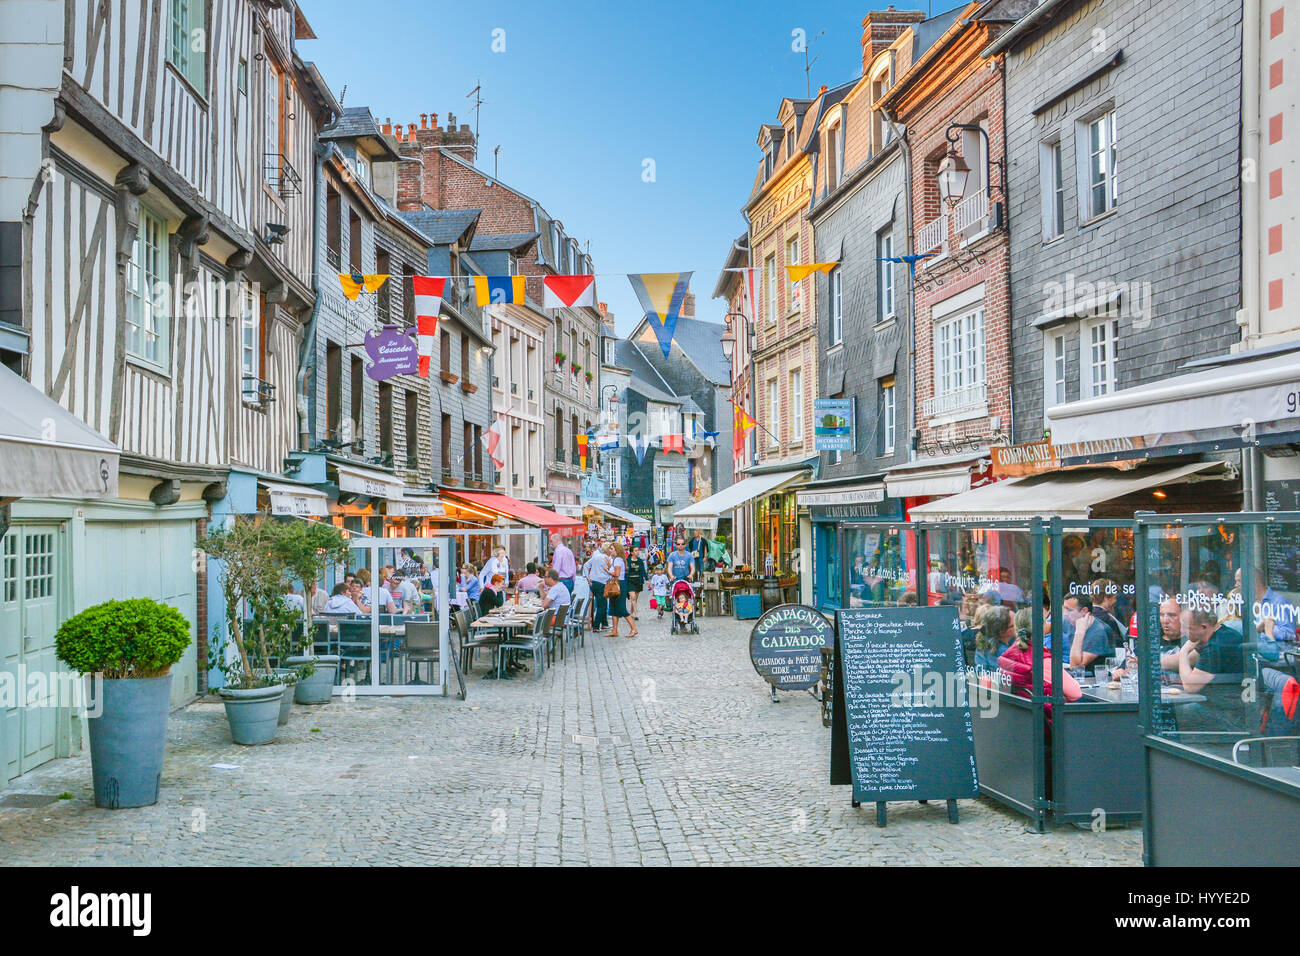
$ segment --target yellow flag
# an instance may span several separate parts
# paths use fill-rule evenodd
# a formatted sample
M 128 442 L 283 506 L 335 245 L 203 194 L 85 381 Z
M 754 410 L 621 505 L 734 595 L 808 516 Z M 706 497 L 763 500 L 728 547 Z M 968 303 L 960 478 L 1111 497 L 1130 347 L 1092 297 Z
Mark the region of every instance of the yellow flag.
M 786 267 L 791 282 L 797 282 L 802 280 L 814 272 L 818 271 L 823 272 L 828 274 L 837 264 L 836 262 L 826 262 L 822 263 L 814 263 L 799 265 L 787 265 Z
M 359 273 L 339 274 L 339 279 L 345 296 L 350 300 L 356 300 L 361 290 L 371 293 L 376 292 L 389 279 L 389 274 L 371 274 L 363 275 Z

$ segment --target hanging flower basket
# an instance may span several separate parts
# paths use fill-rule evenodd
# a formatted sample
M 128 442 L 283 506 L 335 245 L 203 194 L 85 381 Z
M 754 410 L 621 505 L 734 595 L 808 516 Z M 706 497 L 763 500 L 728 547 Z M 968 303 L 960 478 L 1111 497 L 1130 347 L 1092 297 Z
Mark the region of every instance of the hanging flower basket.
M 587 372 L 585 375 L 586 382 L 589 384 L 592 382 L 593 376 L 592 372 Z
M 565 353 L 561 352 L 557 352 L 555 355 L 555 361 L 557 365 L 563 365 L 566 357 Z
M 581 366 L 578 364 L 571 364 L 571 373 L 576 376 L 581 370 Z

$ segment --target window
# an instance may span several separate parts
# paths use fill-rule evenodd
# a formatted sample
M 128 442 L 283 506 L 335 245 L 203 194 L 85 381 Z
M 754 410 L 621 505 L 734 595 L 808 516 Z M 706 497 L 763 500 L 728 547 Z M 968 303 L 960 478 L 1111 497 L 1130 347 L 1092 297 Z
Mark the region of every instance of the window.
M 338 440 L 341 423 L 342 352 L 341 345 L 327 342 L 326 355 L 326 434 L 332 440 Z
M 1044 416 L 1048 408 L 1065 403 L 1066 399 L 1066 343 L 1064 334 L 1056 334 L 1046 336 L 1044 346 L 1044 372 L 1045 378 L 1044 399 Z
M 240 94 L 247 95 L 248 64 L 247 60 L 241 57 L 238 62 L 237 75 L 237 88 Z
M 391 291 L 394 281 L 391 277 L 379 289 L 377 293 L 377 311 L 380 322 L 387 323 L 391 321 Z M 391 260 L 390 253 L 386 250 L 376 250 L 376 274 L 391 274 Z
M 837 188 L 842 176 L 842 159 L 841 140 L 842 126 L 837 123 L 828 128 L 826 135 L 827 154 L 826 159 L 826 188 L 828 192 Z
M 841 343 L 843 339 L 842 281 L 842 272 L 839 266 L 832 269 L 829 279 L 830 297 L 830 344 L 833 346 Z
M 896 395 L 895 380 L 892 376 L 880 380 L 880 424 L 881 432 L 880 451 L 882 455 L 892 455 L 895 449 L 896 437 Z
M 1063 174 L 1062 146 L 1059 142 L 1043 144 L 1040 149 L 1040 183 L 1042 214 L 1043 241 L 1048 242 L 1064 234 L 1064 202 L 1065 192 Z
M 481 480 L 486 477 L 483 460 L 482 429 L 482 425 L 473 425 L 473 463 L 474 473 Z
M 787 292 L 788 312 L 798 311 L 801 306 L 801 284 L 791 281 L 787 270 Z M 799 239 L 797 235 L 787 240 L 785 250 L 785 262 L 787 266 L 801 264 L 799 254 Z
M 473 436 L 473 429 L 472 424 L 464 421 L 462 431 L 462 445 L 463 451 L 462 462 L 462 474 L 468 478 L 471 474 L 471 461 L 470 450 L 472 446 Z
M 892 237 L 888 232 L 883 231 L 877 235 L 878 297 L 878 320 L 890 319 L 895 316 L 894 271 L 894 263 L 884 260 L 893 256 Z
M 1086 198 L 1085 218 L 1091 220 L 1113 209 L 1117 203 L 1116 154 L 1116 114 L 1112 111 L 1086 124 L 1086 167 L 1085 172 Z
M 616 492 L 621 489 L 621 459 L 615 455 L 606 456 L 605 463 L 605 475 L 607 488 L 612 492 Z
M 572 464 L 580 467 L 582 459 L 581 452 L 579 447 L 578 438 L 581 434 L 577 414 L 572 414 L 571 419 L 572 453 Z
M 557 463 L 564 463 L 565 459 L 564 422 L 562 410 L 557 404 L 555 411 L 554 430 L 555 452 L 555 459 Z
M 460 368 L 461 382 L 467 385 L 470 381 L 470 360 L 472 348 L 471 341 L 467 335 L 462 339 L 461 346 L 461 357 Z
M 803 412 L 804 407 L 802 385 L 802 374 L 800 369 L 792 370 L 789 377 L 789 391 L 791 411 L 791 428 L 790 441 L 795 442 L 801 442 L 803 438 L 804 417 Z
M 891 128 L 882 110 L 878 108 L 872 108 L 872 143 L 873 151 L 879 151 L 891 140 Z M 889 73 L 887 66 L 873 78 L 871 84 L 871 102 L 874 107 L 883 98 L 889 87 Z
M 364 408 L 365 386 L 364 361 L 355 355 L 351 357 L 350 372 L 351 400 L 350 406 L 351 410 L 350 420 L 351 424 L 351 431 L 350 442 L 356 442 L 361 440 L 364 434 Z
M 204 0 L 171 0 L 171 34 L 167 58 L 168 62 L 175 67 L 192 87 L 202 96 L 206 96 L 206 76 L 205 9 Z
M 445 375 L 450 374 L 451 362 L 451 334 L 445 329 L 440 331 L 440 372 Z
M 657 501 L 666 502 L 671 502 L 673 498 L 671 483 L 672 471 L 666 468 L 658 468 L 656 471 Z
M 370 182 L 370 162 L 367 156 L 358 150 L 354 159 L 350 160 L 349 164 L 359 182 L 365 185 L 369 186 Z
M 452 431 L 451 414 L 442 413 L 440 419 L 440 457 L 441 471 L 444 476 L 449 476 L 451 471 Z
M 982 304 L 937 325 L 935 331 L 935 396 L 967 397 L 971 405 L 983 401 L 983 394 L 974 394 L 975 389 L 982 389 L 985 379 L 984 350 L 984 313 Z M 964 407 L 968 402 L 959 402 L 952 407 Z
M 406 461 L 408 469 L 418 469 L 419 455 L 419 392 L 412 390 L 406 390 L 404 396 L 404 416 Z
M 763 289 L 762 296 L 766 323 L 772 323 L 776 321 L 778 312 L 777 304 L 775 299 L 777 284 L 776 261 L 775 253 L 766 257 L 763 279 Z
M 327 201 L 326 217 L 327 235 L 327 262 L 331 269 L 337 271 L 341 270 L 341 238 L 342 210 L 340 194 L 334 184 L 330 181 L 327 185 L 326 193 Z
M 249 287 L 244 287 L 239 295 L 240 307 L 241 355 L 241 371 L 244 379 L 259 379 L 261 368 L 261 325 L 258 298 Z
M 349 208 L 349 224 L 350 238 L 349 259 L 351 271 L 357 273 L 363 273 L 362 238 L 362 222 L 355 210 Z
M 392 454 L 394 449 L 393 442 L 394 433 L 393 422 L 393 386 L 388 382 L 380 382 L 379 387 L 379 412 L 380 452 L 385 455 Z
M 612 366 L 616 364 L 615 353 L 615 340 L 611 338 L 607 338 L 604 343 L 605 347 L 605 364 Z
M 1117 387 L 1117 344 L 1119 329 L 1119 320 L 1107 318 L 1092 324 L 1085 323 L 1081 330 L 1081 345 L 1083 352 L 1081 359 L 1083 397 L 1096 397 L 1114 392 Z
M 170 298 L 166 292 L 168 261 L 168 235 L 165 222 L 141 204 L 136 234 L 126 272 L 127 324 L 127 353 L 160 366 L 166 366 L 169 357 Z
M 265 156 L 264 169 L 267 184 L 278 188 L 280 183 L 280 166 L 283 152 L 281 138 L 282 86 L 280 72 L 267 56 L 265 63 L 265 90 L 264 149 Z
M 770 447 L 778 447 L 779 443 L 777 436 L 779 432 L 780 410 L 779 385 L 776 378 L 768 380 L 768 402 L 769 406 L 768 423 Z

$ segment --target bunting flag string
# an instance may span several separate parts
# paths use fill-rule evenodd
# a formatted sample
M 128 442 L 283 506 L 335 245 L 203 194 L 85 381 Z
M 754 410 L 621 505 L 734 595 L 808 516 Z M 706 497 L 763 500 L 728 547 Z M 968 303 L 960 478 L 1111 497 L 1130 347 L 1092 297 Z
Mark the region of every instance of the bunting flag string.
M 445 289 L 446 279 L 418 276 L 412 276 L 413 302 L 417 328 L 418 354 L 418 375 L 427 379 L 436 335 L 436 325 L 439 318 L 442 299 Z
M 628 278 L 642 306 L 644 314 L 655 334 L 665 358 L 669 358 L 673 334 L 688 287 L 692 272 L 679 273 L 629 274 Z
M 521 275 L 507 276 L 473 276 L 477 305 L 481 307 L 504 304 L 521 303 L 525 301 L 525 277 Z
M 629 445 L 633 450 L 637 460 L 638 466 L 642 465 L 649 446 L 649 440 L 643 433 L 631 433 L 629 436 Z
M 550 275 L 543 278 L 543 308 L 579 307 L 583 306 L 596 307 L 594 275 Z
M 389 274 L 369 274 L 353 273 L 351 274 L 338 274 L 343 293 L 350 301 L 355 301 L 363 290 L 372 294 L 378 291 L 389 278 Z
M 798 282 L 815 272 L 822 272 L 828 274 L 835 268 L 838 262 L 825 262 L 797 265 L 785 265 L 791 282 Z
M 661 448 L 664 453 L 675 452 L 685 454 L 683 434 L 664 434 L 661 439 Z
M 736 414 L 733 414 L 733 455 L 738 456 L 743 453 L 745 440 L 748 430 L 759 424 L 746 411 L 732 400 L 732 404 Z

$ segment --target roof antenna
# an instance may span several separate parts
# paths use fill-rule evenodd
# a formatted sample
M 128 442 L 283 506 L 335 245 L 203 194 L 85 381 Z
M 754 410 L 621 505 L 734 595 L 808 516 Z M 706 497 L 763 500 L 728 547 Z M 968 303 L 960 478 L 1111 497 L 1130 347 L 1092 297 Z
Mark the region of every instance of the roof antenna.
M 816 39 L 824 34 L 825 30 L 823 29 L 804 45 L 805 64 L 805 68 L 807 91 L 808 98 L 811 98 L 811 86 L 810 73 L 812 65 L 819 59 L 820 53 L 810 61 L 808 56 L 811 43 Z
M 498 170 L 498 156 L 500 148 L 501 148 L 499 143 L 493 150 L 494 162 L 494 172 L 493 179 L 499 179 Z
M 475 88 L 467 94 L 467 98 L 474 97 L 475 101 L 473 109 L 475 114 L 475 136 L 476 146 L 479 136 L 479 115 L 481 105 L 485 102 L 481 98 L 481 80 L 479 80 Z
M 343 86 L 338 100 L 340 107 L 343 105 L 344 100 L 346 96 L 347 88 L 347 83 Z

